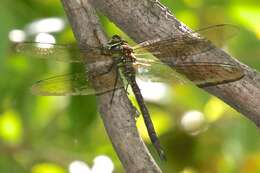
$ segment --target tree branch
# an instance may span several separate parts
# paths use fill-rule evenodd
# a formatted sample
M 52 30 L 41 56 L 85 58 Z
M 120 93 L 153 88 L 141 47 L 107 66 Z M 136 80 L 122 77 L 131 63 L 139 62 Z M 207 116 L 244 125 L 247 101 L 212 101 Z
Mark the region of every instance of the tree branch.
M 160 173 L 161 171 L 154 161 L 140 137 L 137 131 L 134 114 L 136 113 L 126 94 L 125 90 L 116 90 L 112 106 L 110 103 L 111 93 L 109 93 L 97 96 L 99 111 L 102 117 L 106 130 L 119 157 L 126 171 L 130 173 Z M 99 46 L 108 42 L 99 24 L 98 18 L 90 3 L 86 0 L 82 2 L 74 0 L 62 0 L 64 8 L 72 27 L 75 36 L 81 48 L 85 48 L 89 46 Z M 93 80 L 94 86 L 101 87 L 103 84 L 113 86 L 115 79 L 114 70 L 113 72 Z M 96 59 L 92 57 L 92 61 Z
M 91 0 L 96 8 L 109 18 L 137 42 L 140 42 L 156 38 L 162 38 L 179 35 L 185 33 L 190 32 L 190 29 L 178 20 L 161 4 L 155 0 L 133 0 L 129 1 L 125 0 Z M 228 104 L 244 115 L 256 124 L 259 129 L 260 127 L 260 77 L 259 73 L 234 59 L 224 51 L 218 48 L 215 48 L 192 59 L 196 62 L 196 58 L 200 60 L 204 60 L 216 62 L 216 60 L 220 62 L 229 62 L 232 64 L 237 64 L 243 68 L 245 76 L 241 79 L 234 82 L 216 85 L 217 86 L 204 87 L 203 89 L 221 99 Z

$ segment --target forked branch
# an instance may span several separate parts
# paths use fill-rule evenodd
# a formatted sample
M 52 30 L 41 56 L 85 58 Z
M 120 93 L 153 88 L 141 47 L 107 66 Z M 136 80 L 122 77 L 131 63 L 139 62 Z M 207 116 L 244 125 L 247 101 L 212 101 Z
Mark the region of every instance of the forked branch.
M 140 137 L 137 131 L 134 114 L 136 113 L 124 90 L 117 89 L 113 99 L 113 104 L 110 104 L 111 97 L 111 93 L 104 94 L 97 97 L 99 110 L 108 134 L 115 149 L 126 171 L 130 173 L 160 173 L 161 171 L 154 161 Z M 62 0 L 63 5 L 73 30 L 75 36 L 81 48 L 89 46 L 98 46 L 107 42 L 105 35 L 101 28 L 95 11 L 87 0 L 81 2 L 74 0 Z M 114 73 L 109 73 L 103 77 L 98 78 L 93 82 L 95 86 L 102 87 L 102 82 L 106 81 L 106 85 L 114 85 L 115 77 Z
M 190 32 L 190 29 L 174 17 L 168 9 L 158 2 L 158 0 L 133 0 L 129 1 L 125 0 L 91 0 L 97 9 L 99 10 L 108 17 L 131 37 L 137 42 L 141 42 L 156 38 L 163 38 L 171 36 L 177 36 L 184 33 Z M 234 82 L 216 85 L 217 86 L 204 87 L 203 89 L 221 99 L 248 118 L 260 128 L 260 74 L 253 69 L 237 61 L 228 54 L 219 48 L 215 48 L 210 51 L 199 56 L 199 60 L 220 60 L 226 62 L 236 63 L 244 69 L 245 76 L 241 79 Z

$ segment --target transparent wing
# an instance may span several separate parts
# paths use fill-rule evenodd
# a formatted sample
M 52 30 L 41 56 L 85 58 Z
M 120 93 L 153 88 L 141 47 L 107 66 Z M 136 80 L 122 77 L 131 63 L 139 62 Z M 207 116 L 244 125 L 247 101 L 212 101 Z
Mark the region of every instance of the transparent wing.
M 61 75 L 42 80 L 39 81 L 34 84 L 31 89 L 34 94 L 38 95 L 53 96 L 76 95 L 83 95 L 94 94 L 95 92 L 86 78 L 86 74 L 84 73 L 77 73 L 75 74 Z
M 226 42 L 228 40 L 232 38 L 238 34 L 240 30 L 239 27 L 236 26 L 231 24 L 220 24 L 218 25 L 214 25 L 203 28 L 193 32 L 198 33 L 212 42 L 217 46 L 219 47 L 223 47 L 223 46 Z
M 110 86 L 107 81 L 101 81 L 102 83 L 102 88 L 94 88 L 92 84 L 88 78 L 87 79 L 86 73 L 81 72 L 83 73 L 77 73 L 57 76 L 42 80 L 39 81 L 34 84 L 31 89 L 33 93 L 37 95 L 48 96 L 62 96 L 83 95 L 103 94 L 107 92 L 113 91 L 115 86 Z M 115 88 L 116 89 L 123 88 L 123 85 L 118 84 Z
M 190 33 L 170 38 L 160 39 L 149 40 L 141 43 L 133 47 L 135 54 L 145 54 L 145 52 L 155 53 L 160 59 L 167 58 L 176 58 L 176 59 L 180 58 L 185 59 L 183 58 L 187 57 L 205 52 L 216 47 L 207 39 L 200 35 L 204 35 L 213 41 L 217 46 L 224 42 L 228 39 L 232 38 L 238 32 L 238 28 L 232 25 L 226 24 L 222 24 L 220 25 L 216 25 L 201 29 L 197 31 Z
M 185 63 L 176 65 L 173 67 L 177 70 L 176 71 L 186 76 L 186 77 L 197 85 L 201 87 L 209 86 L 226 83 L 234 81 L 241 79 L 244 75 L 243 69 L 237 66 L 229 64 L 211 63 L 206 63 L 199 62 L 197 63 Z
M 44 59 L 48 59 L 65 62 L 76 63 L 84 62 L 84 58 L 83 57 L 89 56 L 93 57 L 96 56 L 98 57 L 105 56 L 101 54 L 101 48 L 99 47 L 91 47 L 87 49 L 81 50 L 75 45 L 69 44 L 54 44 L 48 43 L 28 42 L 24 42 L 22 43 L 16 43 L 15 48 L 16 52 L 18 52 L 30 57 Z
M 173 69 L 166 65 L 157 61 L 153 62 L 145 60 L 146 61 L 137 61 L 134 65 L 134 66 L 136 70 L 136 76 L 137 78 L 147 82 L 160 82 L 172 84 L 185 84 L 190 83 L 190 81 L 182 75 L 178 73 Z
M 137 76 L 141 79 L 146 81 L 159 82 L 176 82 L 187 83 L 188 79 L 197 85 L 202 87 L 204 86 L 208 86 L 220 84 L 229 82 L 241 79 L 244 75 L 243 69 L 237 65 L 220 63 L 197 62 L 187 63 L 170 64 L 170 66 L 167 66 L 159 60 L 143 58 L 138 58 L 136 65 L 137 69 Z
M 142 64 L 147 64 L 139 67 L 139 76 L 144 79 L 158 81 L 187 81 L 177 73 L 180 73 L 193 82 L 198 85 L 201 86 L 213 85 L 227 82 L 237 80 L 243 77 L 244 73 L 242 68 L 235 64 L 230 64 L 230 62 L 225 62 L 221 63 L 217 62 L 201 62 L 201 60 L 196 61 L 191 59 L 192 60 L 185 61 L 185 59 L 193 55 L 199 54 L 210 50 L 216 47 L 211 42 L 203 37 L 194 37 L 197 33 L 209 36 L 212 40 L 218 40 L 209 35 L 216 35 L 216 38 L 222 38 L 222 41 L 229 39 L 234 36 L 238 32 L 238 28 L 232 25 L 224 24 L 208 27 L 189 34 L 184 35 L 172 38 L 149 40 L 151 41 L 146 41 L 134 47 L 135 54 L 137 58 L 137 63 Z M 150 57 L 154 57 L 152 55 L 159 56 L 160 60 Z M 162 66 L 162 64 L 171 66 L 169 67 L 167 68 Z M 168 69 L 172 69 L 170 67 L 174 68 L 175 71 Z

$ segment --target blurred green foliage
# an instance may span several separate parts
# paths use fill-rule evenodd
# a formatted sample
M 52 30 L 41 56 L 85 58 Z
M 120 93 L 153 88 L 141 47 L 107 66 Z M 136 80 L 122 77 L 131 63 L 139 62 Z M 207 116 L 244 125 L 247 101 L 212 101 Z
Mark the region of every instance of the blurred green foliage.
M 115 166 L 114 172 L 124 172 L 108 138 L 97 111 L 95 96 L 59 97 L 42 97 L 31 95 L 29 88 L 34 82 L 51 74 L 58 74 L 78 68 L 66 64 L 30 59 L 12 51 L 12 44 L 8 38 L 9 32 L 14 29 L 22 29 L 32 21 L 49 17 L 59 17 L 66 18 L 60 2 L 56 0 L 46 0 L 42 1 L 30 0 L 1 0 L 0 13 L 1 26 L 0 31 L 0 79 L 0 172 L 7 173 L 21 173 L 25 172 L 38 173 L 64 173 L 68 171 L 69 164 L 75 160 L 81 160 L 91 166 L 95 157 L 99 155 L 106 155 L 111 158 Z M 168 158 L 167 162 L 161 164 L 151 146 L 149 147 L 165 173 L 260 173 L 260 137 L 259 132 L 255 126 L 243 116 L 218 99 L 193 86 L 187 85 L 171 85 L 168 91 L 167 97 L 160 101 L 147 101 L 157 130 Z M 161 0 L 178 18 L 193 29 L 197 29 L 205 26 L 223 23 L 231 23 L 241 28 L 240 33 L 230 42 L 227 50 L 242 62 L 260 71 L 260 62 L 259 58 L 260 52 L 260 11 L 259 0 L 229 0 Z M 195 136 L 187 133 L 180 123 L 184 113 L 193 110 L 202 112 L 208 127 Z M 68 43 L 75 42 L 72 32 L 68 25 L 63 31 L 55 34 L 57 42 Z M 100 20 L 109 36 L 116 33 L 129 38 L 103 15 Z M 146 142 L 150 145 L 141 117 L 138 121 L 139 129 Z

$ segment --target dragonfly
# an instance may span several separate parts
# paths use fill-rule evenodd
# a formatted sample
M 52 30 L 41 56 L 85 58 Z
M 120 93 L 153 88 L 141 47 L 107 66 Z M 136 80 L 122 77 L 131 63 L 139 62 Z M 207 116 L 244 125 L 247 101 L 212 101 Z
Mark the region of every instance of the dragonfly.
M 51 59 L 63 62 L 87 64 L 87 69 L 83 72 L 56 76 L 36 82 L 32 87 L 32 91 L 37 95 L 54 96 L 66 96 L 80 95 L 103 94 L 107 92 L 112 92 L 111 104 L 116 90 L 122 88 L 126 89 L 130 85 L 139 106 L 142 115 L 151 141 L 158 153 L 161 159 L 165 159 L 165 155 L 158 138 L 148 110 L 136 80 L 137 77 L 142 80 L 155 82 L 160 81 L 169 81 L 170 78 L 176 78 L 176 71 L 183 74 L 191 81 L 195 84 L 201 87 L 221 84 L 235 81 L 241 79 L 244 75 L 243 69 L 239 65 L 229 62 L 221 62 L 218 60 L 212 61 L 196 61 L 196 57 L 209 52 L 216 47 L 211 41 L 200 35 L 205 34 L 215 33 L 216 37 L 221 38 L 216 34 L 224 35 L 223 39 L 225 40 L 232 36 L 236 29 L 233 25 L 223 24 L 212 26 L 192 32 L 173 37 L 161 38 L 145 41 L 132 47 L 123 39 L 117 35 L 112 36 L 106 45 L 102 45 L 98 47 L 89 47 L 81 49 L 74 45 L 31 42 L 16 43 L 16 51 L 26 55 L 44 59 Z M 93 77 L 101 76 L 110 72 L 114 67 L 116 70 L 116 78 L 113 86 L 106 86 L 106 82 L 101 83 L 106 87 L 95 88 L 92 83 Z M 117 83 L 120 77 L 125 81 L 121 84 Z M 92 57 L 93 62 L 87 61 L 85 57 Z M 223 31 L 228 31 L 226 35 Z M 171 66 L 170 70 L 166 67 Z

